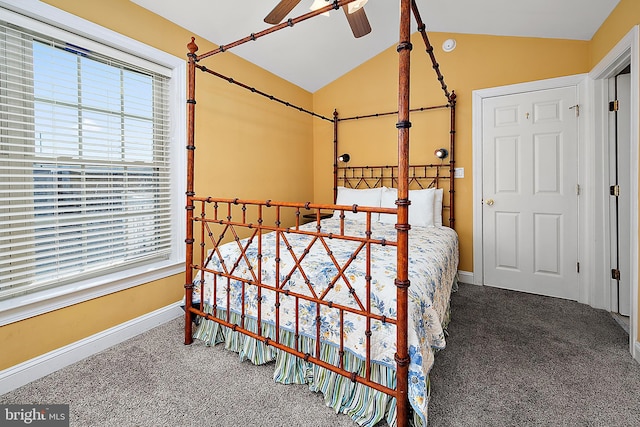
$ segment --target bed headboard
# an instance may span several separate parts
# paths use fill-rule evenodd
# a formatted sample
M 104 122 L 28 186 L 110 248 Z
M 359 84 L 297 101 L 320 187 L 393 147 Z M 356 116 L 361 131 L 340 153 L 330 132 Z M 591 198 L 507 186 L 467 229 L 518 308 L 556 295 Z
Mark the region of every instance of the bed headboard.
M 337 185 L 340 186 L 357 189 L 383 187 L 383 186 L 396 188 L 398 181 L 398 166 L 345 166 L 343 167 L 337 166 Z M 449 171 L 449 163 L 441 164 L 409 165 L 409 188 L 414 189 L 441 188 L 450 180 Z
M 443 82 L 438 68 L 434 66 L 448 101 L 444 104 L 415 108 L 408 111 L 412 113 L 448 109 L 450 114 L 449 149 L 441 148 L 434 153 L 441 163 L 430 164 L 408 165 L 407 178 L 409 190 L 433 188 L 442 189 L 446 196 L 442 198 L 442 218 L 447 220 L 442 223 L 453 229 L 455 224 L 454 205 L 454 183 L 456 116 L 455 111 L 457 96 L 454 91 L 449 92 Z M 334 156 L 333 168 L 334 182 L 334 203 L 336 203 L 338 191 L 338 187 L 360 189 L 384 187 L 397 188 L 399 183 L 399 169 L 398 165 L 384 166 L 342 166 L 338 156 L 338 126 L 340 122 L 397 115 L 398 111 L 385 112 L 366 115 L 340 118 L 336 109 L 333 114 L 334 136 L 333 146 Z M 348 157 L 344 162 L 349 162 Z
M 336 195 L 338 186 L 353 189 L 363 189 L 384 187 L 397 188 L 398 180 L 398 166 L 336 166 Z M 431 188 L 442 188 L 445 194 L 452 194 L 451 177 L 451 169 L 450 162 L 438 164 L 410 165 L 408 178 L 410 190 L 415 190 Z M 443 223 L 453 229 L 453 222 L 452 197 L 444 197 L 442 207 L 442 218 L 448 220 Z

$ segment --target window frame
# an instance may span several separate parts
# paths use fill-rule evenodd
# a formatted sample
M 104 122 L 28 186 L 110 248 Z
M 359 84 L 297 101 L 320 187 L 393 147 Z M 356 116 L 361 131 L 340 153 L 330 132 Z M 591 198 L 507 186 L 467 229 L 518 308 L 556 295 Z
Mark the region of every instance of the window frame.
M 74 38 L 81 39 L 84 47 L 112 56 L 121 57 L 123 53 L 136 56 L 147 69 L 157 63 L 157 71 L 170 76 L 170 124 L 171 210 L 171 239 L 175 242 L 168 260 L 144 265 L 91 279 L 83 280 L 0 301 L 0 326 L 12 323 L 75 304 L 178 274 L 183 273 L 186 247 L 177 243 L 183 240 L 185 233 L 184 208 L 182 201 L 186 190 L 185 150 L 186 138 L 186 61 L 168 53 L 36 0 L 0 0 L 0 19 L 8 21 L 29 29 L 64 39 Z

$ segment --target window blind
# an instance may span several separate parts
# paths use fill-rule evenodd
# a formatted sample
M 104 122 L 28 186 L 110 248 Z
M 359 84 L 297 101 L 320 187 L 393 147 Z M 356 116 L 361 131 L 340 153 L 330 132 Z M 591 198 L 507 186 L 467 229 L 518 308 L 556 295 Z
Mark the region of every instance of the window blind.
M 0 21 L 0 300 L 42 289 L 118 271 L 143 263 L 168 259 L 171 247 L 169 117 L 169 78 L 162 74 L 140 66 L 139 57 L 132 63 Z

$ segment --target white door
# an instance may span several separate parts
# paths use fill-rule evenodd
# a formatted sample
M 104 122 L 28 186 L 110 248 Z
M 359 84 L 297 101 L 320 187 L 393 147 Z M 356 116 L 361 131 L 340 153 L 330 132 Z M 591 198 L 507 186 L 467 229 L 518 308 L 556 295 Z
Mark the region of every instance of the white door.
M 577 87 L 567 87 L 483 99 L 483 129 L 483 208 L 482 212 L 484 284 L 509 289 L 574 300 L 578 300 L 578 230 L 578 157 L 577 138 L 578 132 Z
M 631 269 L 630 264 L 631 240 L 630 236 L 631 224 L 631 203 L 630 199 L 631 179 L 631 160 L 630 156 L 631 128 L 630 118 L 631 96 L 631 75 L 628 73 L 619 75 L 609 80 L 611 87 L 609 93 L 613 94 L 611 101 L 617 100 L 617 111 L 610 112 L 610 136 L 609 140 L 610 160 L 610 187 L 618 186 L 618 191 L 611 191 L 610 204 L 610 240 L 611 248 L 610 252 L 612 273 L 611 278 L 611 311 L 626 316 L 630 316 L 631 284 Z M 619 275 L 614 274 L 614 269 Z

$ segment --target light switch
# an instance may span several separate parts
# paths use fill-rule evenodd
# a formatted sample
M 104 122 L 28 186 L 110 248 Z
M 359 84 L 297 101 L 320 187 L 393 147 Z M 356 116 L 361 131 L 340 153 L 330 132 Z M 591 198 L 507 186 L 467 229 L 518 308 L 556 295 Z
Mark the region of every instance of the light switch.
M 464 178 L 464 168 L 454 168 L 454 178 Z

